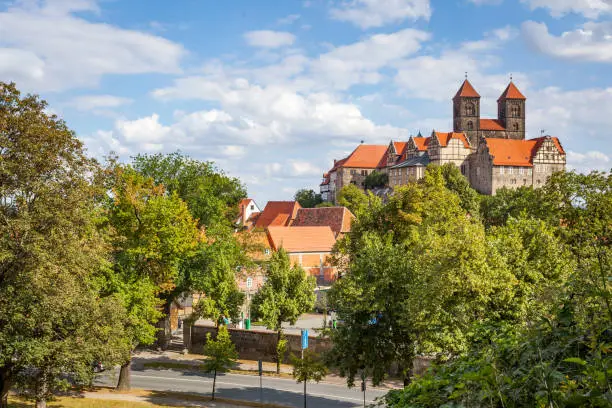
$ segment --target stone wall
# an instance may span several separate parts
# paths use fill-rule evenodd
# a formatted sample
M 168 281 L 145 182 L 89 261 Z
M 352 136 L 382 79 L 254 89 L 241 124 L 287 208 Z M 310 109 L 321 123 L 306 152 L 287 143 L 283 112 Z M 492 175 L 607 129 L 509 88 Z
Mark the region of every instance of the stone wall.
M 277 332 L 266 330 L 249 330 L 233 328 L 229 328 L 230 337 L 235 345 L 241 359 L 261 360 L 272 362 L 276 353 L 277 337 Z M 211 333 L 213 339 L 216 334 L 217 330 L 214 326 L 196 325 L 191 328 L 191 343 L 189 340 L 189 329 L 184 330 L 184 341 L 186 345 L 190 345 L 189 350 L 194 353 L 202 353 L 206 340 L 207 333 Z M 319 354 L 331 348 L 331 340 L 309 336 L 309 350 Z M 288 350 L 287 357 L 292 353 L 299 357 L 301 350 L 301 338 L 300 334 L 290 334 L 284 333 L 289 345 Z

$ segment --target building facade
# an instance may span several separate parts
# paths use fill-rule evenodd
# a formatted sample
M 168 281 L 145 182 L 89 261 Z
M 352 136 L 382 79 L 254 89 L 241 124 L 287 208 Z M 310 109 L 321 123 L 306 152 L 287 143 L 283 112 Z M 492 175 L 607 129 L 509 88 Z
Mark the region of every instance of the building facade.
M 383 157 L 379 157 L 383 146 L 371 147 L 369 163 L 380 162 L 374 169 L 388 173 L 389 179 L 389 187 L 396 187 L 418 180 L 424 176 L 425 169 L 429 164 L 440 165 L 451 163 L 457 166 L 475 189 L 483 194 L 494 194 L 501 187 L 516 188 L 522 186 L 540 187 L 555 172 L 564 170 L 566 165 L 566 154 L 558 138 L 549 136 L 526 140 L 526 98 L 511 81 L 498 99 L 497 118 L 481 118 L 481 98 L 467 78 L 453 98 L 453 132 L 439 132 L 434 130 L 429 137 L 411 136 L 406 143 L 392 141 L 385 149 Z M 335 197 L 344 184 L 338 182 L 335 186 Z M 340 161 L 342 167 L 351 156 Z M 327 176 L 332 176 L 332 171 L 336 171 L 336 164 Z M 362 187 L 357 179 L 355 185 Z

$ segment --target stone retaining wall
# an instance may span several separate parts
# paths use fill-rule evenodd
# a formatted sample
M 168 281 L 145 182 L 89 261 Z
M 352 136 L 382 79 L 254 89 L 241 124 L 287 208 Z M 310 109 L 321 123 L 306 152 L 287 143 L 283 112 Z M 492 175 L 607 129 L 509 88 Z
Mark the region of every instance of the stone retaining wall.
M 277 337 L 277 333 L 273 331 L 256 329 L 257 330 L 249 330 L 233 328 L 229 328 L 230 337 L 235 345 L 241 359 L 261 360 L 272 362 L 276 353 Z M 195 353 L 202 353 L 206 341 L 206 337 L 209 332 L 215 338 L 217 330 L 214 326 L 196 325 L 191 328 L 191 339 L 189 335 L 189 329 L 186 327 L 184 331 L 184 344 L 188 346 L 190 352 Z M 331 348 L 331 340 L 317 337 L 309 336 L 309 350 L 319 354 Z M 287 356 L 294 354 L 299 357 L 301 350 L 301 336 L 298 334 L 292 334 L 284 333 L 285 337 L 288 342 L 288 351 Z

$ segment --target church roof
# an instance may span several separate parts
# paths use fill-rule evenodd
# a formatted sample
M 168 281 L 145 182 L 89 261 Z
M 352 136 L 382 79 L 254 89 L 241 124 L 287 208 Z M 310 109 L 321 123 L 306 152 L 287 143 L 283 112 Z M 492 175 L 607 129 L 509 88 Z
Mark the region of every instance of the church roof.
M 478 93 L 467 79 L 463 82 L 463 84 L 462 85 L 455 96 L 455 98 L 460 97 L 469 97 L 480 98 L 480 96 Z
M 506 130 L 502 123 L 498 120 L 496 119 L 480 119 L 480 128 L 481 130 L 492 131 L 502 131 Z
M 513 82 L 510 82 L 506 89 L 505 90 L 499 98 L 498 101 L 504 99 L 513 99 L 526 100 L 526 98 L 518 89 L 514 84 Z

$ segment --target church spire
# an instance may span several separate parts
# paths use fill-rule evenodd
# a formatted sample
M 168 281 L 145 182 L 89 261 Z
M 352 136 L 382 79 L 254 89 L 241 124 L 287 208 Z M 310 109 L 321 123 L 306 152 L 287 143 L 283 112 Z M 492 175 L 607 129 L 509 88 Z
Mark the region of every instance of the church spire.
M 453 99 L 461 97 L 465 97 L 480 98 L 480 96 L 478 93 L 471 84 L 467 78 L 466 78 L 457 93 Z
M 518 89 L 515 84 L 511 81 L 500 97 L 499 96 L 498 103 L 500 100 L 511 99 L 526 100 L 526 98 Z

